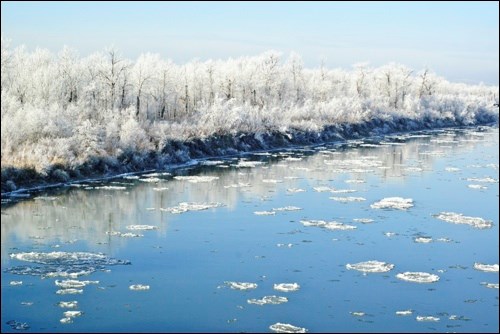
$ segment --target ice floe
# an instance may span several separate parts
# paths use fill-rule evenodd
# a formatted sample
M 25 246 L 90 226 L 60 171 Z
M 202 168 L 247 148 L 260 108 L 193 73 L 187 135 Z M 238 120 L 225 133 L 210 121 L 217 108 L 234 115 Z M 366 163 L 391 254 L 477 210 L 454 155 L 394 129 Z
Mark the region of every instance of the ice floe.
M 193 183 L 204 183 L 211 182 L 220 178 L 217 176 L 175 176 L 174 179 L 179 180 L 184 180 Z
M 69 324 L 73 323 L 73 319 L 68 317 L 64 318 L 61 318 L 60 321 L 62 324 Z
M 130 284 L 129 289 L 135 291 L 140 291 L 149 290 L 150 288 L 150 286 L 148 285 L 137 284 L 133 285 L 131 285 Z
M 451 212 L 441 212 L 432 216 L 436 218 L 448 222 L 456 224 L 464 224 L 469 225 L 475 228 L 482 229 L 491 228 L 493 224 L 492 221 L 486 220 L 480 217 L 476 217 L 464 216 L 463 214 Z
M 273 288 L 278 291 L 286 292 L 290 292 L 297 291 L 300 289 L 300 285 L 297 283 L 277 283 L 279 284 L 274 284 Z
M 362 223 L 365 224 L 373 223 L 374 221 L 373 219 L 367 218 L 354 218 L 353 221 L 356 222 Z
M 289 324 L 283 323 L 279 323 L 279 322 L 270 326 L 269 329 L 276 333 L 306 333 L 308 330 L 305 328 L 300 327 Z
M 357 311 L 352 311 L 354 312 L 349 312 L 352 316 L 361 317 L 366 315 L 366 313 L 365 312 Z
M 179 214 L 184 213 L 190 211 L 198 211 L 225 206 L 221 203 L 205 203 L 185 202 L 181 202 L 178 206 L 167 208 L 160 208 L 161 211 L 164 211 L 169 212 L 175 214 Z
M 71 280 L 63 280 L 61 281 L 57 280 L 55 281 L 55 285 L 63 289 L 68 289 L 73 288 L 75 289 L 84 287 L 90 284 L 99 284 L 99 281 L 88 281 L 90 280 L 83 281 L 75 280 L 69 279 Z
M 254 214 L 257 215 L 274 215 L 277 213 L 273 211 L 254 211 Z
M 9 285 L 10 284 L 12 286 L 18 286 L 23 284 L 23 281 L 10 281 Z
M 486 272 L 499 272 L 499 264 L 494 264 L 488 265 L 490 264 L 484 264 L 476 262 L 475 261 L 473 268 L 474 266 L 474 269 Z
M 45 266 L 17 266 L 6 269 L 6 272 L 21 275 L 28 275 L 46 277 L 63 277 L 76 278 L 83 275 L 88 275 L 98 270 L 104 269 L 108 265 L 126 265 L 131 263 L 127 261 L 110 258 L 101 253 L 73 252 L 51 252 L 47 253 L 41 252 L 29 252 L 27 253 L 11 253 L 10 257 L 17 260 L 34 263 L 43 264 Z
M 413 240 L 417 243 L 429 243 L 433 241 L 434 240 L 430 237 L 417 237 Z
M 432 316 L 417 316 L 416 319 L 417 321 L 422 322 L 436 322 L 440 321 L 440 318 Z
M 413 312 L 413 310 L 409 309 L 411 310 L 396 311 L 395 314 L 401 316 L 407 316 L 412 314 Z
M 478 184 L 469 184 L 468 187 L 472 189 L 481 189 L 479 190 L 489 189 L 487 188 L 489 187 Z
M 249 187 L 252 185 L 249 183 L 242 183 L 240 182 L 236 184 L 224 185 L 224 188 L 238 188 Z
M 486 287 L 487 288 L 495 289 L 499 289 L 499 283 L 495 283 L 481 282 L 480 284 Z
M 498 179 L 494 179 L 490 177 L 486 177 L 482 178 L 468 178 L 465 180 L 472 182 L 489 183 L 499 183 L 499 181 Z
M 284 182 L 282 181 L 284 180 L 273 179 L 263 179 L 262 182 L 265 183 L 270 183 L 275 184 Z
M 63 294 L 61 295 L 68 294 L 81 294 L 83 293 L 83 289 L 67 288 L 69 289 L 61 289 L 56 291 L 56 294 Z
M 291 193 L 295 193 L 304 192 L 307 190 L 300 188 L 289 188 L 288 187 L 287 192 Z
M 82 312 L 80 311 L 66 311 L 62 314 L 67 318 L 72 318 L 77 317 L 82 315 Z
M 346 183 L 363 183 L 367 182 L 365 180 L 357 179 L 350 179 L 348 180 L 343 181 Z
M 357 228 L 356 226 L 352 225 L 345 224 L 334 221 L 328 222 L 321 220 L 301 220 L 300 222 L 305 226 L 311 226 L 329 229 L 330 230 L 352 230 Z
M 140 234 L 130 233 L 131 232 L 124 233 L 116 231 L 106 231 L 106 234 L 111 236 L 115 236 L 127 238 L 143 237 L 145 235 Z
M 447 167 L 446 166 L 445 171 L 450 172 L 457 172 L 461 170 L 460 168 L 452 167 Z
M 76 308 L 78 305 L 78 301 L 62 301 L 58 303 L 58 306 L 62 308 Z
M 94 189 L 113 190 L 126 190 L 127 188 L 123 186 L 101 186 L 99 187 L 94 187 Z
M 302 210 L 302 208 L 294 206 L 284 206 L 286 207 L 273 208 L 273 211 L 295 211 Z
M 249 161 L 241 160 L 235 165 L 234 165 L 235 167 L 240 168 L 252 168 L 257 166 L 265 164 L 263 163 L 265 162 L 257 161 Z
M 148 178 L 143 178 L 137 179 L 140 181 L 150 183 L 157 183 L 163 181 L 159 178 L 155 177 L 150 177 Z
M 329 197 L 329 199 L 330 199 L 341 202 L 345 203 L 350 202 L 354 202 L 365 201 L 366 199 L 362 197 Z
M 14 330 L 27 330 L 31 327 L 25 322 L 19 322 L 14 320 L 10 320 L 5 323 L 8 325 Z
M 157 226 L 147 225 L 129 225 L 125 227 L 127 228 L 125 229 L 132 230 L 154 230 L 159 228 Z
M 399 273 L 395 276 L 399 279 L 410 282 L 419 283 L 433 283 L 439 281 L 439 276 L 437 275 L 424 272 L 405 272 L 403 273 Z
M 405 210 L 410 208 L 413 207 L 413 200 L 410 198 L 393 197 L 389 197 L 381 200 L 370 205 L 372 207 L 370 208 L 379 209 L 394 209 Z
M 255 289 L 258 287 L 257 283 L 241 282 L 227 281 L 226 280 L 225 285 L 232 289 L 241 290 L 248 290 Z
M 393 269 L 394 268 L 394 264 L 373 260 L 370 261 L 362 262 L 361 262 L 353 264 L 346 264 L 346 268 L 349 270 L 355 270 L 360 271 L 366 273 L 378 273 L 387 272 Z
M 270 296 L 264 296 L 263 298 L 259 299 L 248 299 L 247 302 L 249 304 L 264 305 L 268 304 L 272 305 L 276 305 L 288 302 L 288 298 L 279 296 L 272 295 Z
M 168 190 L 168 187 L 157 187 L 155 188 L 151 188 L 155 191 L 159 191 L 157 192 Z

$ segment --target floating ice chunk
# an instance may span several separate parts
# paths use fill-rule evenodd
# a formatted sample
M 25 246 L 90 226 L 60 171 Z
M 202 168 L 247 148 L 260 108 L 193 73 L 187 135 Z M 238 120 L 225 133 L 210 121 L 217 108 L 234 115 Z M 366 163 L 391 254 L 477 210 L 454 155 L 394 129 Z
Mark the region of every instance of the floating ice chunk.
M 150 177 L 148 178 L 143 178 L 139 179 L 139 181 L 151 183 L 157 183 L 163 181 L 159 178 L 155 177 Z
M 72 318 L 77 317 L 82 315 L 82 312 L 80 311 L 66 311 L 62 314 L 67 318 Z
M 221 203 L 205 203 L 185 202 L 181 202 L 178 206 L 169 208 L 160 208 L 161 211 L 164 211 L 169 212 L 175 214 L 179 214 L 184 213 L 190 211 L 198 211 L 225 206 Z
M 288 302 L 288 298 L 279 296 L 271 295 L 273 296 L 265 296 L 261 299 L 251 299 L 247 300 L 247 303 L 250 304 L 263 305 L 267 304 L 276 305 Z
M 286 247 L 290 248 L 294 246 L 294 244 L 290 243 L 287 244 L 279 243 L 278 242 L 277 247 Z
M 499 289 L 499 283 L 495 283 L 481 282 L 480 284 L 486 287 L 487 288 L 495 289 Z
M 466 224 L 471 226 L 475 228 L 482 229 L 491 228 L 493 224 L 492 221 L 486 220 L 482 218 L 478 217 L 474 217 L 464 216 L 462 214 L 451 212 L 441 212 L 432 216 L 436 218 L 448 222 L 456 224 Z
M 357 228 L 356 226 L 350 225 L 345 224 L 334 221 L 330 222 L 326 222 L 322 220 L 301 220 L 300 222 L 305 226 L 312 226 L 329 229 L 330 230 L 352 230 Z
M 291 193 L 295 193 L 304 192 L 307 190 L 300 188 L 289 188 L 288 187 L 287 192 Z
M 240 282 L 226 281 L 225 284 L 232 289 L 239 290 L 248 290 L 255 289 L 259 286 L 256 283 Z
M 468 187 L 472 189 L 479 189 L 481 190 L 488 189 L 488 187 L 478 184 L 469 184 Z
M 249 187 L 251 186 L 250 183 L 243 183 L 239 182 L 236 184 L 225 185 L 224 188 L 236 188 Z
M 217 176 L 175 176 L 174 179 L 179 180 L 184 180 L 193 183 L 204 183 L 211 182 L 220 178 Z
M 417 237 L 413 240 L 417 243 L 429 243 L 433 241 L 434 240 L 430 237 Z
M 71 280 L 62 280 L 64 281 L 55 280 L 55 285 L 63 289 L 68 289 L 73 288 L 75 289 L 84 287 L 90 284 L 99 284 L 99 281 L 93 281 L 85 280 L 87 281 Z
M 447 167 L 446 166 L 445 171 L 450 172 L 457 172 L 461 170 L 460 168 L 452 167 Z
M 372 273 L 378 273 L 387 272 L 393 269 L 394 268 L 394 264 L 372 260 L 371 261 L 361 262 L 353 264 L 346 264 L 346 268 L 349 270 L 355 270 L 367 273 L 369 272 Z
M 70 301 L 64 302 L 66 301 L 62 301 L 58 303 L 58 306 L 62 308 L 76 308 L 78 305 L 78 301 Z
M 240 168 L 252 168 L 257 166 L 265 164 L 263 163 L 265 162 L 257 161 L 249 161 L 241 160 L 235 165 L 234 165 L 235 167 Z
M 320 186 L 316 187 L 313 187 L 313 189 L 317 192 L 332 192 L 336 189 L 330 187 L 324 186 Z
M 490 177 L 487 177 L 483 178 L 468 178 L 465 180 L 473 182 L 490 183 L 499 183 L 499 181 L 498 179 L 494 179 Z
M 35 303 L 30 301 L 30 302 L 23 301 L 22 303 L 21 301 L 21 305 L 27 306 L 31 306 Z
M 126 233 L 120 233 L 119 235 L 120 237 L 131 238 L 141 237 L 145 236 L 141 234 L 137 234 L 128 232 Z
M 150 286 L 148 285 L 137 284 L 135 285 L 131 285 L 130 284 L 129 289 L 135 291 L 140 291 L 149 290 L 150 288 Z
M 435 240 L 441 242 L 445 242 L 449 243 L 447 242 L 452 242 L 453 240 L 449 238 L 443 237 L 442 238 L 438 238 Z
M 278 333 L 306 333 L 308 330 L 305 328 L 295 326 L 290 324 L 282 323 L 275 323 L 269 327 L 273 332 Z
M 94 189 L 113 190 L 126 190 L 127 188 L 123 186 L 101 186 L 99 187 L 94 187 Z
M 276 212 L 272 211 L 254 211 L 254 214 L 257 215 L 275 215 Z
M 499 272 L 499 264 L 490 264 L 492 265 L 487 264 L 483 264 L 476 262 L 475 261 L 473 268 L 474 266 L 474 269 L 486 272 Z
M 73 322 L 72 318 L 67 317 L 65 318 L 60 319 L 60 322 L 63 324 L 68 324 L 73 323 Z
M 82 294 L 83 292 L 83 290 L 81 289 L 70 288 L 66 289 L 61 289 L 56 291 L 56 294 Z
M 355 311 L 354 312 L 350 312 L 351 315 L 354 316 L 361 317 L 366 315 L 366 313 L 365 312 Z
M 330 199 L 341 202 L 345 203 L 350 202 L 354 202 L 365 201 L 366 199 L 362 197 L 329 197 Z
M 14 320 L 11 320 L 6 322 L 6 324 L 10 326 L 12 329 L 17 330 L 27 330 L 31 327 L 26 323 L 22 323 Z
M 432 316 L 417 316 L 416 319 L 417 321 L 422 322 L 435 322 L 440 321 L 440 318 Z
M 89 263 L 100 265 L 128 264 L 127 261 L 112 259 L 101 253 L 77 252 L 50 252 L 46 253 L 42 252 L 28 252 L 24 253 L 14 253 L 10 254 L 10 257 L 17 260 L 36 263 L 47 264 L 69 265 L 73 264 L 78 265 Z
M 452 315 L 450 315 L 448 319 L 451 320 L 455 320 L 453 321 L 457 320 L 466 321 L 472 320 L 464 316 Z
M 153 188 L 154 191 L 159 191 L 157 192 L 168 190 L 168 187 L 156 187 L 158 188 Z
M 270 179 L 263 179 L 262 182 L 265 183 L 271 183 L 275 184 L 278 183 L 282 183 L 283 181 L 284 180 Z
M 365 218 L 354 218 L 353 221 L 356 222 L 362 223 L 365 224 L 373 223 L 374 221 L 373 219 Z
M 131 175 L 129 176 L 125 176 L 122 178 L 129 179 L 133 179 L 131 180 L 139 179 L 140 177 L 136 175 Z
M 57 197 L 40 196 L 39 196 L 38 197 L 34 197 L 34 200 L 38 200 L 53 201 L 57 199 Z
M 397 278 L 405 281 L 419 283 L 433 283 L 439 281 L 439 276 L 437 275 L 424 272 L 403 272 L 405 273 L 400 273 L 396 275 Z
M 357 179 L 348 179 L 350 180 L 345 180 L 345 183 L 363 183 L 367 182 L 365 180 Z
M 396 311 L 396 313 L 395 311 L 396 315 L 403 316 L 407 316 L 412 314 L 413 312 L 413 310 L 409 309 L 411 310 Z
M 286 292 L 290 292 L 297 291 L 300 289 L 300 285 L 297 283 L 281 283 L 277 284 L 274 284 L 273 288 L 278 291 Z
M 224 163 L 224 161 L 218 160 L 205 160 L 207 161 L 202 161 L 201 164 L 207 166 L 212 166 L 219 165 Z
M 125 227 L 127 228 L 125 229 L 132 230 L 151 230 L 158 229 L 158 227 L 157 226 L 147 225 L 129 225 Z
M 274 208 L 273 207 L 273 211 L 295 211 L 302 210 L 302 208 L 294 206 L 284 206 L 286 207 Z
M 12 286 L 18 286 L 23 284 L 23 281 L 10 281 L 9 285 L 10 284 Z
M 420 167 L 407 167 L 403 169 L 407 172 L 420 172 L 424 170 Z
M 337 189 L 330 191 L 333 193 L 352 193 L 357 191 L 354 189 Z
M 379 209 L 394 209 L 405 210 L 409 208 L 413 207 L 413 200 L 410 198 L 392 197 L 388 197 L 390 198 L 385 198 L 381 200 L 380 201 L 370 205 L 372 207 L 370 208 Z

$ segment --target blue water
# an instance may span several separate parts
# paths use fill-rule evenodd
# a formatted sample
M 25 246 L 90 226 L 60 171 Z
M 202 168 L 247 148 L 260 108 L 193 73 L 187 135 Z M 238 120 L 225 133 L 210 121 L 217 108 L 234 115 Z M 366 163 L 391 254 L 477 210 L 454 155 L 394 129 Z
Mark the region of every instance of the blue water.
M 499 128 L 474 128 L 445 130 L 380 138 L 246 156 L 245 160 L 265 162 L 252 168 L 236 168 L 237 158 L 227 159 L 217 166 L 195 166 L 160 176 L 157 184 L 124 178 L 106 182 L 96 182 L 36 195 L 31 199 L 2 205 L 1 255 L 2 265 L 2 332 L 15 332 L 6 322 L 12 320 L 30 325 L 29 332 L 270 332 L 269 326 L 280 321 L 304 328 L 311 332 L 499 332 L 498 289 L 485 287 L 481 282 L 498 283 L 498 274 L 474 270 L 474 263 L 499 264 L 499 196 Z M 111 258 L 131 261 L 130 265 L 105 265 L 89 275 L 76 278 L 100 282 L 84 286 L 82 294 L 58 296 L 54 278 L 15 274 L 14 267 L 46 265 L 12 259 L 9 255 L 22 252 L 81 252 L 102 253 Z M 445 222 L 431 216 L 444 210 L 493 221 L 490 229 L 477 229 L 468 225 Z M 346 264 L 378 259 L 396 265 L 390 272 L 368 274 L 346 269 Z M 408 210 L 374 209 L 369 206 L 385 197 L 412 198 L 414 206 Z M 222 207 L 176 214 L 160 210 L 177 206 L 180 202 L 223 203 Z M 433 283 L 413 283 L 400 280 L 395 275 L 406 271 L 419 271 L 439 275 L 440 281 Z M 301 220 L 335 221 L 356 226 L 355 230 L 335 231 L 302 225 Z M 58 307 L 58 302 L 76 300 L 83 314 L 68 324 L 61 323 L 65 309 Z M 252 305 L 247 300 L 271 295 L 286 296 L 289 302 L 279 305 Z M 216 181 L 197 183 L 174 179 L 175 175 L 217 176 Z M 229 289 L 226 281 L 258 283 L 257 289 L 244 291 Z M 300 289 L 292 293 L 273 290 L 275 283 L 299 283 Z M 285 206 L 301 207 L 299 211 L 278 211 L 273 215 L 255 215 L 254 211 L 268 211 Z M 355 190 L 351 193 L 316 192 L 313 188 L 321 186 Z M 366 201 L 342 203 L 328 198 L 333 197 L 362 196 Z M 157 230 L 129 231 L 124 227 L 135 224 L 153 225 Z M 144 237 L 129 238 L 108 235 L 107 231 L 139 233 Z M 416 316 L 438 316 L 438 322 L 418 322 Z M 133 284 L 150 285 L 150 290 L 133 291 L 128 288 Z M 427 244 L 414 242 L 418 236 L 432 237 L 433 241 Z M 394 312 L 412 309 L 412 315 L 398 316 Z M 373 223 L 354 222 L 355 218 L 371 218 Z M 90 189 L 103 186 L 126 187 L 122 189 Z M 479 184 L 487 189 L 471 189 L 468 184 Z M 304 192 L 290 193 L 289 188 L 302 188 Z M 239 183 L 249 185 L 237 188 L 227 186 Z M 365 183 L 346 183 L 354 178 Z M 489 182 L 467 180 L 492 178 Z M 23 281 L 21 285 L 11 285 L 10 281 Z M 364 316 L 355 316 L 351 312 L 363 312 Z M 152 188 L 168 187 L 160 192 Z M 462 320 L 449 319 L 454 314 Z M 437 241 L 446 237 L 450 242 Z

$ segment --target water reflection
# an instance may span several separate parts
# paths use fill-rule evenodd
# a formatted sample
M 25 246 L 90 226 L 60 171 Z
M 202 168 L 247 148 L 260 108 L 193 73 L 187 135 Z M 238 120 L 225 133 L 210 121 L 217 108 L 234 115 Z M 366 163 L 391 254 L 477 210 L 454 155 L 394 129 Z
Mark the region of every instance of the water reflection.
M 478 145 L 491 145 L 492 138 L 498 138 L 498 129 L 480 128 L 474 130 L 455 129 L 389 136 L 382 138 L 373 138 L 319 147 L 288 150 L 266 154 L 254 154 L 244 157 L 242 161 L 260 161 L 265 162 L 254 167 L 236 167 L 240 159 L 231 158 L 213 166 L 196 166 L 177 171 L 178 175 L 214 175 L 211 181 L 194 183 L 187 180 L 179 180 L 167 175 L 155 175 L 161 181 L 153 183 L 130 179 L 120 179 L 106 183 L 96 182 L 63 189 L 9 206 L 3 204 L 1 230 L 2 252 L 2 264 L 6 261 L 7 255 L 17 243 L 31 240 L 33 245 L 58 247 L 59 244 L 83 241 L 89 244 L 107 244 L 111 250 L 126 245 L 129 240 L 105 233 L 115 231 L 127 232 L 124 226 L 136 224 L 150 224 L 158 227 L 157 233 L 164 236 L 168 231 L 168 223 L 176 215 L 159 209 L 171 208 L 182 202 L 211 203 L 220 202 L 229 210 L 233 210 L 240 202 L 261 202 L 281 191 L 292 197 L 296 196 L 293 188 L 314 192 L 313 187 L 327 186 L 343 190 L 363 191 L 369 186 L 364 182 L 374 177 L 387 181 L 404 183 L 407 178 L 434 170 L 434 162 L 441 157 L 471 150 Z M 490 166 L 498 172 L 498 161 Z M 104 185 L 115 189 L 98 189 Z

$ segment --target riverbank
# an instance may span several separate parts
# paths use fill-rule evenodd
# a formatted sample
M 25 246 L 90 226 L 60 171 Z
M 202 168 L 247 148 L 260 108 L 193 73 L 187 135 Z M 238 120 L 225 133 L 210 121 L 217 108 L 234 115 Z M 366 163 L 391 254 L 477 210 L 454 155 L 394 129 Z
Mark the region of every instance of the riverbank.
M 255 151 L 264 151 L 295 146 L 310 145 L 402 132 L 465 126 L 492 125 L 498 124 L 498 114 L 485 113 L 487 114 L 477 114 L 472 125 L 451 119 L 428 120 L 424 119 L 417 121 L 413 119 L 401 118 L 388 122 L 381 119 L 377 119 L 357 124 L 334 124 L 326 126 L 319 132 L 290 129 L 286 131 L 271 131 L 263 133 L 245 133 L 214 135 L 203 138 L 196 138 L 185 141 L 168 140 L 159 151 L 129 151 L 117 157 L 104 157 L 92 156 L 84 163 L 74 168 L 66 168 L 61 165 L 52 165 L 43 175 L 33 169 L 25 169 L 10 167 L 2 168 L 1 185 L 2 197 L 16 195 L 30 191 L 62 186 L 74 182 L 118 177 L 126 173 L 141 173 L 156 170 L 164 170 L 184 165 L 195 159 L 212 158 L 237 155 Z

